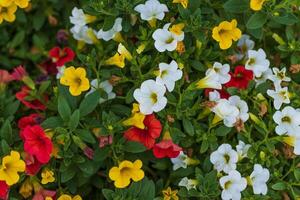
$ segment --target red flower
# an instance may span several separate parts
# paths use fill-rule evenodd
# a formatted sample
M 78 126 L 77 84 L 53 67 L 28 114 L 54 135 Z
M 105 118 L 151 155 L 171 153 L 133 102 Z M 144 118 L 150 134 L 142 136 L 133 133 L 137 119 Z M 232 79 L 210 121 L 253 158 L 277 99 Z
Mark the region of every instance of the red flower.
M 24 67 L 20 65 L 20 66 L 14 68 L 14 70 L 12 74 L 11 74 L 14 79 L 14 80 L 18 80 L 21 81 L 25 76 L 29 76 L 28 75 Z
M 153 153 L 156 158 L 163 158 L 167 157 L 170 158 L 174 158 L 178 156 L 182 150 L 182 148 L 175 144 L 174 145 L 173 141 L 170 139 L 166 140 L 163 140 L 159 143 L 155 144 L 153 148 Z
M 250 81 L 253 80 L 253 72 L 250 70 L 245 69 L 245 67 L 243 66 L 237 66 L 235 69 L 234 73 L 230 73 L 231 77 L 231 80 L 227 83 L 224 85 L 227 87 L 235 87 L 241 89 L 245 89 L 247 88 Z
M 25 116 L 19 119 L 18 124 L 18 128 L 22 130 L 23 129 L 27 126 L 29 125 L 30 126 L 36 125 L 40 123 L 42 119 L 42 118 L 39 114 L 35 113 L 31 114 L 27 116 Z
M 162 130 L 162 127 L 160 121 L 157 119 L 156 119 L 154 114 L 152 114 L 146 116 L 143 122 L 145 126 L 145 129 L 141 129 L 134 127 L 132 127 L 125 132 L 124 136 L 127 140 L 139 142 L 143 144 L 149 149 L 151 149 L 155 143 L 155 139 L 159 137 Z
M 94 156 L 94 152 L 93 149 L 87 146 L 83 149 L 84 154 L 90 159 L 92 160 Z
M 31 90 L 26 86 L 23 86 L 21 90 L 22 91 L 17 92 L 16 94 L 16 98 L 20 101 L 27 107 L 32 109 L 41 110 L 45 110 L 46 108 L 46 106 L 38 100 L 37 99 L 33 100 L 26 100 L 27 96 L 28 97 Z M 48 99 L 45 95 L 44 101 L 47 102 Z
M 211 89 L 207 88 L 206 90 L 205 88 L 205 96 L 208 97 L 210 92 L 213 92 L 215 90 L 219 92 L 221 99 L 228 99 L 230 96 L 229 92 L 228 94 L 227 91 L 223 89 L 221 90 L 215 89 Z
M 9 199 L 8 198 L 8 195 L 9 187 L 6 183 L 5 181 L 0 181 L 0 199 L 5 200 Z
M 23 137 L 24 135 L 24 149 L 27 153 L 36 157 L 39 162 L 44 164 L 49 162 L 53 147 L 52 141 L 48 138 L 43 129 L 39 125 L 36 125 L 32 126 L 27 126 L 22 132 Z
M 47 198 L 45 197 L 50 197 L 54 200 L 56 199 L 56 191 L 48 190 L 41 188 L 43 189 L 41 189 L 36 193 L 32 199 L 33 200 L 44 200 Z
M 62 49 L 59 47 L 54 47 L 49 51 L 49 55 L 52 59 L 53 63 L 55 63 L 57 67 L 58 66 L 63 66 L 64 64 L 73 60 L 75 56 L 75 54 L 71 48 L 66 47 Z
M 29 154 L 26 154 L 25 156 L 25 160 L 26 168 L 25 173 L 28 175 L 35 176 L 40 170 L 43 164 L 38 161 L 35 157 Z
M 52 62 L 52 59 L 48 59 L 43 62 L 39 64 L 39 67 L 44 74 L 55 75 L 56 75 L 58 71 L 57 68 L 56 64 Z

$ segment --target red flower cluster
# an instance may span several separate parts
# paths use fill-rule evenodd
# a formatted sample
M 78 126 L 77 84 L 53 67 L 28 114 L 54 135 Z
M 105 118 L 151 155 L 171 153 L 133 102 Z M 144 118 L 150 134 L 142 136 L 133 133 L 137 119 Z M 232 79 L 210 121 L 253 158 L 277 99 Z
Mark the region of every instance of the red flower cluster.
M 75 54 L 71 48 L 67 47 L 66 47 L 62 49 L 59 47 L 53 47 L 49 52 L 49 56 L 52 60 L 52 62 L 56 64 L 57 67 L 60 67 L 64 65 L 64 64 L 73 60 L 75 56 Z
M 8 195 L 9 187 L 6 183 L 5 181 L 0 181 L 0 199 L 2 200 L 6 200 L 8 199 Z
M 253 72 L 250 70 L 245 69 L 245 67 L 243 66 L 237 66 L 234 71 L 234 73 L 230 72 L 231 78 L 231 80 L 227 83 L 224 85 L 227 87 L 235 87 L 241 89 L 245 89 L 247 88 L 250 81 L 253 80 Z
M 41 120 L 42 122 L 42 117 L 38 114 L 36 113 L 32 113 L 34 114 L 31 114 L 27 116 L 25 116 L 20 119 L 19 118 L 18 124 L 18 128 L 22 130 L 26 128 L 27 126 L 31 126 L 40 124 Z
M 29 97 L 31 89 L 26 86 L 23 86 L 21 90 L 22 91 L 17 92 L 16 94 L 16 98 L 23 103 L 26 107 L 37 110 L 45 110 L 46 108 L 46 106 L 40 101 L 36 99 L 32 100 L 27 100 L 28 96 Z M 48 101 L 48 97 L 46 96 L 45 95 L 44 101 L 46 102 Z
M 180 147 L 176 144 L 175 145 L 171 139 L 166 139 L 168 140 L 163 140 L 160 142 L 154 145 L 153 149 L 153 153 L 156 158 L 165 158 L 163 157 L 173 158 L 177 157 L 180 153 L 181 150 L 182 152 L 182 148 Z

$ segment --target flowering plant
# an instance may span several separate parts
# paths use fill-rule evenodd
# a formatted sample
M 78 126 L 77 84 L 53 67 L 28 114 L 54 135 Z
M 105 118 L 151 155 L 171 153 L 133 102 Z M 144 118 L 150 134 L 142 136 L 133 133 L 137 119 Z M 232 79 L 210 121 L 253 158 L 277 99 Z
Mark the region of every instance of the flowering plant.
M 173 200 L 184 199 L 300 199 L 300 103 L 299 99 L 300 69 L 300 39 L 297 31 L 300 25 L 300 3 L 296 0 L 281 1 L 276 0 L 121 0 L 60 1 L 56 0 L 0 0 L 0 111 L 0 199 L 67 200 L 96 199 L 114 200 L 118 199 Z

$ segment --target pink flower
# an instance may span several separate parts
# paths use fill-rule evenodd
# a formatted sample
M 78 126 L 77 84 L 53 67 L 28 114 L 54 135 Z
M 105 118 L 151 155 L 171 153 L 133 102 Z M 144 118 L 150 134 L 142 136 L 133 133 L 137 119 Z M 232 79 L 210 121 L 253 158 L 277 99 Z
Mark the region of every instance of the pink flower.
M 42 189 L 39 190 L 34 196 L 32 200 L 44 200 L 47 198 L 45 197 L 50 197 L 54 200 L 56 199 L 56 191 L 48 190 L 46 190 L 42 188 Z
M 102 148 L 106 146 L 107 145 L 112 144 L 113 140 L 113 139 L 112 135 L 107 135 L 109 136 L 101 136 L 98 138 L 99 142 L 99 148 Z
M 24 77 L 28 76 L 28 75 L 24 67 L 20 65 L 20 66 L 14 68 L 12 75 L 12 76 L 14 79 L 15 80 L 19 80 L 19 81 L 23 80 Z
M 91 147 L 86 146 L 83 150 L 84 154 L 90 159 L 92 160 L 94 156 L 94 153 L 93 149 L 89 148 Z
M 6 84 L 13 80 L 12 74 L 11 76 L 7 70 L 4 70 L 0 69 L 0 84 Z

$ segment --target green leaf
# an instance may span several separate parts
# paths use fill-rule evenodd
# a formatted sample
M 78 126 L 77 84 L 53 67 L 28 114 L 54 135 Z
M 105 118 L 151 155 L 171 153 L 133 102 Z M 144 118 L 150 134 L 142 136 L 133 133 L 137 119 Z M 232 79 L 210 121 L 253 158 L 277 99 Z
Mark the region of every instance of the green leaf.
M 0 138 L 6 140 L 6 141 L 8 144 L 12 144 L 13 140 L 12 131 L 11 125 L 9 121 L 10 120 L 6 120 L 3 125 L 2 124 Z
M 286 184 L 283 182 L 279 182 L 277 183 L 272 185 L 272 189 L 277 190 L 285 190 L 286 188 Z
M 71 117 L 69 122 L 69 126 L 71 130 L 75 130 L 77 127 L 79 123 L 80 116 L 80 112 L 77 108 L 73 113 Z
M 66 99 L 61 95 L 58 98 L 58 112 L 62 118 L 63 119 L 66 121 L 70 118 L 71 114 L 71 110 Z
M 61 173 L 61 182 L 64 183 L 72 179 L 75 175 L 77 170 L 72 167 L 70 168 L 69 168 L 65 171 Z
M 267 14 L 263 12 L 258 12 L 254 14 L 253 14 L 248 21 L 246 25 L 247 28 L 250 29 L 257 29 L 262 27 L 267 21 Z
M 247 9 L 248 11 L 249 5 L 249 1 L 247 0 L 228 0 L 223 6 L 223 7 L 227 12 L 236 13 L 244 13 Z
M 20 45 L 24 41 L 25 37 L 25 32 L 26 31 L 22 30 L 20 31 L 16 34 L 12 40 L 12 41 L 13 42 L 9 43 L 9 47 L 12 48 L 14 48 Z
M 183 125 L 184 131 L 188 133 L 188 135 L 193 136 L 195 132 L 194 133 L 194 129 L 193 125 L 190 120 L 189 120 L 185 118 L 183 118 Z
M 298 22 L 299 20 L 296 16 L 291 13 L 287 13 L 282 16 L 273 16 L 273 20 L 281 24 L 286 25 L 292 25 Z
M 80 116 L 82 117 L 85 116 L 93 111 L 97 106 L 99 102 L 100 97 L 100 93 L 97 91 L 94 92 L 90 94 L 86 97 L 84 99 L 81 103 L 79 107 L 80 112 Z
M 217 136 L 226 136 L 232 129 L 232 128 L 224 126 L 222 126 L 218 127 L 215 131 Z
M 82 129 L 78 130 L 75 131 L 75 132 L 78 137 L 84 141 L 91 144 L 95 144 L 96 142 L 96 141 L 93 135 L 90 131 Z
M 209 144 L 208 140 L 203 140 L 201 145 L 200 152 L 201 153 L 202 153 L 206 152 L 209 146 Z
M 63 126 L 63 122 L 61 118 L 59 117 L 52 117 L 48 118 L 44 121 L 43 121 L 41 125 L 42 125 L 42 127 L 46 129 L 49 128 L 55 128 Z
M 125 143 L 123 147 L 123 150 L 127 152 L 134 153 L 138 153 L 146 151 L 146 147 L 142 144 L 137 142 L 129 141 Z
M 298 168 L 297 167 L 294 171 L 294 175 L 297 181 L 300 181 L 300 169 Z
M 8 143 L 4 140 L 1 140 L 1 147 L 2 155 L 8 155 L 10 152 L 10 147 Z

